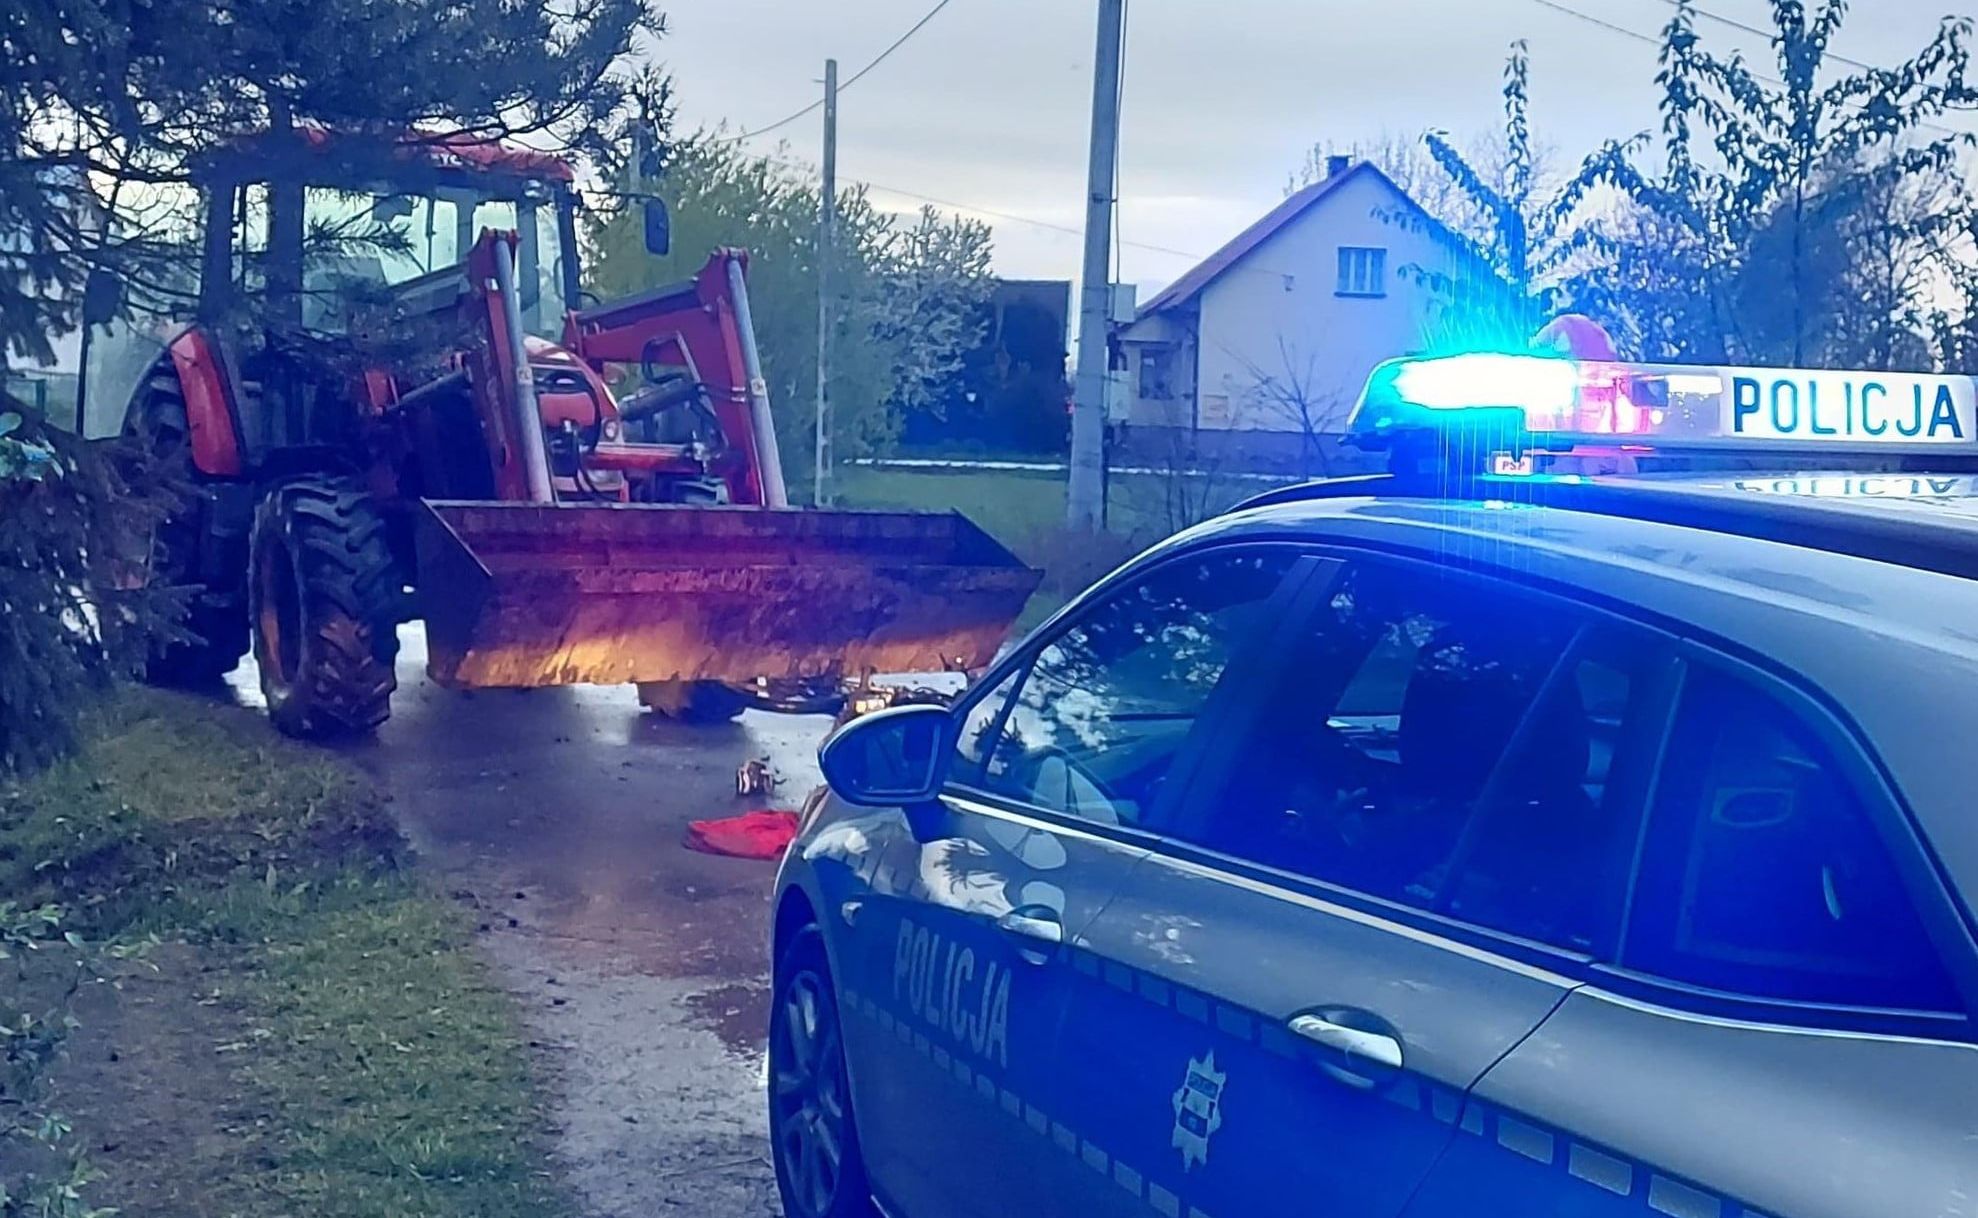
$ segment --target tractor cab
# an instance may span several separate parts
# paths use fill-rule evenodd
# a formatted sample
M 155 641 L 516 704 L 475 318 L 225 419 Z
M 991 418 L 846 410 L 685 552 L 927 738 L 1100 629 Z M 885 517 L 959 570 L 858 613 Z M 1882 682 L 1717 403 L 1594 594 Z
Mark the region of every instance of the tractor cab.
M 142 297 L 131 321 L 98 320 L 87 335 L 81 431 L 92 439 L 115 434 L 126 425 L 126 408 L 142 382 L 192 320 L 209 329 L 228 328 L 227 357 L 242 358 L 271 345 L 330 353 L 377 307 L 388 308 L 407 283 L 462 267 L 480 234 L 489 230 L 515 234 L 516 286 L 523 328 L 532 336 L 551 341 L 564 335 L 569 313 L 581 306 L 582 271 L 577 234 L 578 197 L 570 165 L 551 154 L 459 136 L 410 135 L 394 144 L 360 143 L 317 128 L 302 128 L 287 142 L 265 136 L 239 141 L 199 166 L 197 189 L 161 187 L 140 211 L 162 238 L 143 285 L 120 294 Z M 670 227 L 664 202 L 650 197 L 642 203 L 649 252 L 664 254 Z M 266 438 L 274 446 L 307 439 L 277 430 Z
M 373 289 L 386 288 L 461 264 L 484 229 L 517 234 L 518 285 L 525 322 L 532 333 L 555 335 L 579 291 L 573 174 L 567 164 L 544 153 L 453 137 L 409 138 L 381 153 L 343 155 L 337 138 L 315 130 L 302 132 L 298 185 L 273 185 L 290 166 L 286 157 L 269 157 L 261 141 L 213 162 L 208 175 L 208 208 L 203 237 L 201 316 L 219 317 L 238 294 L 259 294 L 306 331 L 334 333 L 349 330 L 351 308 Z

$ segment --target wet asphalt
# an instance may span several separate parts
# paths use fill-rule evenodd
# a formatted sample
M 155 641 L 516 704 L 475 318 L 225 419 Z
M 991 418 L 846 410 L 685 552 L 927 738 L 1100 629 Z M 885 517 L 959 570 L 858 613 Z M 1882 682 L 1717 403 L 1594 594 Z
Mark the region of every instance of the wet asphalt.
M 399 822 L 437 887 L 472 911 L 486 953 L 515 994 L 549 1088 L 555 1147 L 588 1216 L 605 1218 L 675 1212 L 717 1218 L 778 1213 L 765 1136 L 762 1045 L 767 1001 L 767 926 L 773 863 L 701 855 L 681 845 L 688 821 L 768 806 L 794 808 L 818 781 L 814 754 L 830 719 L 749 712 L 735 725 L 686 726 L 643 711 L 630 687 L 569 687 L 530 691 L 450 691 L 426 681 L 423 631 L 411 625 L 401 632 L 400 685 L 391 717 L 372 740 L 345 750 L 390 792 Z M 763 758 L 782 781 L 768 798 L 735 795 L 736 769 L 749 758 Z M 259 701 L 251 661 L 229 679 L 243 702 Z

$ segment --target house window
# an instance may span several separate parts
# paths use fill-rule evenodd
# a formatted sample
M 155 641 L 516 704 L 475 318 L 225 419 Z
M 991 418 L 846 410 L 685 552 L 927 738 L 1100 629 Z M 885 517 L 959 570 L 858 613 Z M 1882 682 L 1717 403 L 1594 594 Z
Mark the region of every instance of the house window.
M 1379 248 L 1341 246 L 1338 250 L 1338 273 L 1337 294 L 1343 296 L 1383 296 L 1385 292 L 1384 275 L 1386 250 Z
M 1148 347 L 1141 350 L 1139 358 L 1139 397 L 1149 400 L 1172 400 L 1174 396 L 1173 381 L 1174 349 L 1169 347 Z

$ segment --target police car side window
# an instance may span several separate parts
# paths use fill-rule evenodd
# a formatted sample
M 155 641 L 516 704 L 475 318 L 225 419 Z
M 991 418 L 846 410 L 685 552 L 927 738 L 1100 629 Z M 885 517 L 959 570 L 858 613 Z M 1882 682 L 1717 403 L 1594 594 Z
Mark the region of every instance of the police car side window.
M 1585 628 L 1540 693 L 1477 802 L 1436 891 L 1436 909 L 1466 921 L 1580 953 L 1594 953 L 1619 919 L 1619 898 L 1640 824 L 1638 799 L 1630 799 L 1622 771 L 1633 745 L 1648 743 L 1639 725 L 1652 698 L 1648 669 L 1659 654 L 1653 644 L 1626 627 L 1602 623 Z
M 1000 719 L 990 696 L 963 721 L 960 746 L 965 768 L 972 753 L 981 763 L 955 781 L 1034 806 L 1107 824 L 1137 824 L 1155 799 L 1172 764 L 1240 643 L 1253 636 L 1266 603 L 1295 559 L 1283 548 L 1210 553 L 1169 563 L 1095 604 L 1037 652 Z
M 1350 564 L 1309 627 L 1277 666 L 1228 780 L 1204 802 L 1191 841 L 1284 871 L 1574 950 L 1589 949 L 1606 914 L 1617 849 L 1632 843 L 1639 823 L 1610 792 L 1613 761 L 1625 736 L 1625 719 L 1642 684 L 1635 669 L 1653 649 L 1583 617 L 1568 604 L 1532 599 L 1506 586 L 1438 574 L 1431 569 L 1366 562 Z
M 1884 1009 L 1955 1011 L 1960 1005 L 1899 874 L 1863 803 L 1816 736 L 1778 702 L 1730 675 L 1698 667 L 1688 675 L 1653 808 L 1623 964 L 1633 970 L 1693 985 L 1765 999 Z

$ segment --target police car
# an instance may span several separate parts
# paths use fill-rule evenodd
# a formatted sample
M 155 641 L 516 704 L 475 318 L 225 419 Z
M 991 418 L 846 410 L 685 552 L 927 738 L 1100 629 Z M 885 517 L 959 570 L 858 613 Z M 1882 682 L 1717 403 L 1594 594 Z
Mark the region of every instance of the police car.
M 769 1084 L 774 1160 L 788 1213 L 803 1218 L 1016 1218 L 1023 1215 L 1809 1218 L 1978 1215 L 1978 484 L 1973 382 L 1957 378 L 1641 365 L 1471 354 L 1383 365 L 1354 416 L 1358 435 L 1392 453 L 1393 474 L 1279 490 L 1164 542 L 1085 594 L 1024 642 L 953 707 L 906 706 L 850 722 L 821 753 L 833 794 L 811 810 L 778 878 Z

